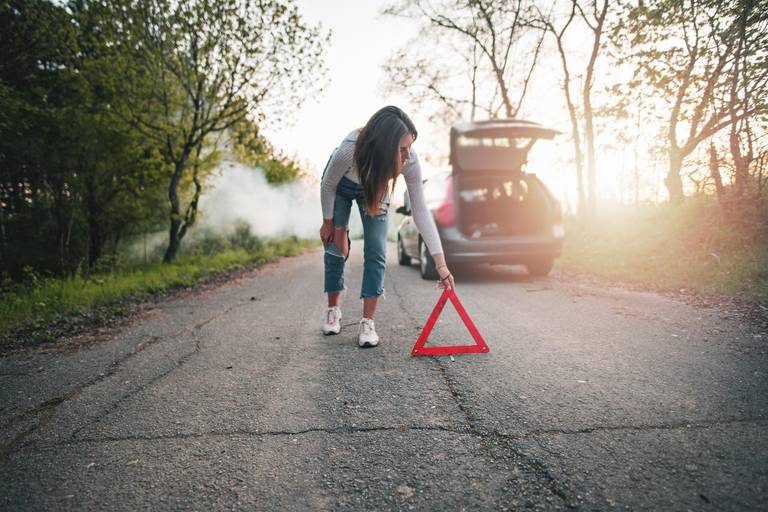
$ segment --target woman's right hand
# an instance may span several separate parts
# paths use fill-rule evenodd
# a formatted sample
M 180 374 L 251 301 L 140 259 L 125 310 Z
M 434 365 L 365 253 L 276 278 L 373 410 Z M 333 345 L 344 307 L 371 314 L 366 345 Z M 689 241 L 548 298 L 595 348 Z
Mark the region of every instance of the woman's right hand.
M 438 287 L 442 289 L 455 290 L 455 284 L 454 279 L 446 264 L 444 254 L 442 253 L 437 253 L 432 255 L 434 260 L 439 279 L 437 283 Z
M 334 230 L 333 223 L 332 219 L 324 219 L 322 225 L 320 229 L 320 235 L 321 241 L 325 244 L 331 243 L 333 240 Z
M 455 284 L 453 276 L 449 270 L 447 266 L 443 265 L 437 268 L 439 280 L 438 281 L 438 287 L 442 289 L 455 290 Z

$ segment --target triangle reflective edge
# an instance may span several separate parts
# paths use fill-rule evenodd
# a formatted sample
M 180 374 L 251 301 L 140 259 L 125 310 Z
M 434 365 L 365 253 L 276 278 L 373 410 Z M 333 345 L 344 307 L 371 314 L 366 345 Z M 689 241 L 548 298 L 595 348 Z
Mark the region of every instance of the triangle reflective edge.
M 422 331 L 412 349 L 411 356 L 439 355 L 446 355 L 472 353 L 489 353 L 489 348 L 482 337 L 453 290 L 445 289 L 439 299 L 428 319 Z M 475 342 L 475 345 L 461 345 L 426 347 L 425 345 L 431 332 L 435 325 L 448 299 L 452 302 L 457 312 L 467 328 Z

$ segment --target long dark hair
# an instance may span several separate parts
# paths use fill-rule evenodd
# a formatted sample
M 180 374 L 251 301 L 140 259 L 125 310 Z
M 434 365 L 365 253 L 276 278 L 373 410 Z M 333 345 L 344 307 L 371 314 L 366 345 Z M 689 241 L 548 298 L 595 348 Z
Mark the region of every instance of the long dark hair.
M 417 131 L 411 119 L 400 109 L 394 106 L 386 106 L 375 113 L 369 120 L 358 136 L 355 148 L 354 158 L 363 188 L 366 208 L 369 214 L 373 214 L 377 211 L 378 203 L 382 200 L 389 182 L 393 188 L 402 168 L 400 156 L 399 144 L 403 135 L 410 133 L 415 140 L 417 136 Z

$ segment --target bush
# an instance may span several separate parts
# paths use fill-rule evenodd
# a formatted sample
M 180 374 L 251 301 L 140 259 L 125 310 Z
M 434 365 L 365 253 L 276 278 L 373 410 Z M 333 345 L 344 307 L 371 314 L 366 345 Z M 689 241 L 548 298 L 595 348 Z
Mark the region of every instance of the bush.
M 764 209 L 721 205 L 709 198 L 696 198 L 679 205 L 663 204 L 638 207 L 615 207 L 603 210 L 587 225 L 572 217 L 566 218 L 566 238 L 562 257 L 558 264 L 560 268 L 586 271 L 618 279 L 651 284 L 661 289 L 689 288 L 707 293 L 737 294 L 761 301 L 768 299 L 768 228 Z
M 25 285 L 6 286 L 0 298 L 0 334 L 7 338 L 11 332 L 17 329 L 43 329 L 50 323 L 74 314 L 86 314 L 99 312 L 94 308 L 111 305 L 121 310 L 120 302 L 125 300 L 140 301 L 149 295 L 177 287 L 187 287 L 213 275 L 235 269 L 260 265 L 282 256 L 296 255 L 318 243 L 291 237 L 281 240 L 263 240 L 251 234 L 249 226 L 239 226 L 230 236 L 207 233 L 188 246 L 186 251 L 170 264 L 155 263 L 122 267 L 112 265 L 107 273 L 92 274 L 87 279 L 80 273 L 68 278 L 42 277 L 29 268 Z

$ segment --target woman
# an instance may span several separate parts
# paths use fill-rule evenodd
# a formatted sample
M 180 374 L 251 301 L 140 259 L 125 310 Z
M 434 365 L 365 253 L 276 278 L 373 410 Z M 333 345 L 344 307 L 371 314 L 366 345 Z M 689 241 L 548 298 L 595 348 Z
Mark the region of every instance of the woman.
M 324 255 L 325 275 L 325 291 L 328 295 L 328 305 L 323 328 L 323 334 L 336 334 L 340 332 L 342 314 L 338 304 L 344 287 L 344 265 L 348 247 L 347 228 L 353 199 L 357 202 L 364 228 L 364 265 L 361 298 L 363 302 L 363 317 L 359 323 L 358 340 L 359 347 L 372 347 L 378 344 L 379 338 L 375 330 L 374 319 L 378 298 L 384 294 L 383 282 L 386 262 L 387 212 L 389 204 L 389 195 L 399 175 L 404 175 L 411 200 L 414 221 L 435 261 L 441 288 L 454 289 L 454 280 L 446 265 L 438 233 L 431 214 L 426 206 L 423 193 L 421 170 L 417 157 L 410 147 L 417 136 L 417 130 L 408 116 L 397 107 L 387 106 L 375 113 L 363 128 L 352 131 L 331 156 L 324 172 L 321 185 L 321 197 L 323 221 L 319 236 L 327 248 Z

